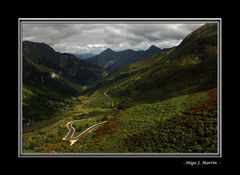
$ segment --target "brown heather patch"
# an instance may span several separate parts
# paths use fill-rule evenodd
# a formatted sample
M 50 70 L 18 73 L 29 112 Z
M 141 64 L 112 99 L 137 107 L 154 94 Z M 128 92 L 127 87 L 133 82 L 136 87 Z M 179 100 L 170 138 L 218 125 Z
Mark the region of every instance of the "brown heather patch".
M 116 131 L 117 130 L 118 122 L 120 116 L 122 112 L 119 113 L 110 119 L 104 124 L 97 129 L 94 134 L 94 138 L 95 136 L 96 138 L 104 136 L 112 133 Z
M 206 45 L 202 47 L 201 46 L 200 53 L 201 53 L 206 57 L 208 57 L 216 53 L 217 53 L 217 47 L 209 44 L 207 45 Z
M 193 107 L 189 109 L 184 113 L 186 114 L 199 115 L 203 114 L 204 111 L 209 110 L 213 110 L 217 108 L 217 88 L 215 88 L 208 91 L 208 97 L 210 97 L 206 100 L 199 103 Z
M 48 150 L 54 151 L 57 152 L 61 151 L 60 150 L 60 145 L 56 144 L 49 144 L 51 143 L 47 144 L 47 146 Z

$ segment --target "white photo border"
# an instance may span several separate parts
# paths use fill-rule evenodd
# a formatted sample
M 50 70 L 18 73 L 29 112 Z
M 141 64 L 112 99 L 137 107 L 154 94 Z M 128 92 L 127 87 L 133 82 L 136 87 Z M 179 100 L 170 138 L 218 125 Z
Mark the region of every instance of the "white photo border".
M 33 157 L 31 158 L 44 157 L 48 157 L 65 158 L 70 157 L 74 158 L 81 157 L 93 157 L 97 158 L 106 157 L 115 158 L 121 157 L 125 158 L 131 157 L 142 158 L 146 157 L 157 158 L 221 158 L 222 156 L 222 19 L 220 18 L 19 18 L 18 21 L 18 157 L 20 158 Z M 23 153 L 22 146 L 22 82 L 22 37 L 23 25 L 29 23 L 34 24 L 45 23 L 67 23 L 71 24 L 76 23 L 82 24 L 86 23 L 91 24 L 102 23 L 107 24 L 132 23 L 146 24 L 163 23 L 208 23 L 217 23 L 217 51 L 218 49 L 217 58 L 217 97 L 217 105 L 218 103 L 217 112 L 217 121 L 218 135 L 217 133 L 218 146 L 217 153 Z

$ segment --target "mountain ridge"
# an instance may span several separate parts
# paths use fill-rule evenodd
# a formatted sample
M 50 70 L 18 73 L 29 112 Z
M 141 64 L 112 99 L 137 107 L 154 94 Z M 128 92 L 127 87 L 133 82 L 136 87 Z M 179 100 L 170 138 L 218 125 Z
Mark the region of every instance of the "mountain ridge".
M 87 53 L 75 53 L 74 55 L 80 59 L 84 59 L 83 60 L 87 59 L 96 55 L 97 54 Z
M 44 43 L 40 43 L 27 41 L 23 41 L 23 54 L 30 59 L 33 63 L 43 65 L 55 70 L 56 71 L 61 74 L 62 74 L 63 77 L 72 81 L 79 84 L 86 84 L 90 81 L 88 80 L 94 81 L 101 78 L 101 74 L 103 70 L 99 67 L 95 65 L 88 62 L 84 61 L 69 53 L 65 53 L 55 52 L 55 50 L 48 45 Z M 89 76 L 87 77 L 82 77 L 84 76 Z
M 190 34 L 177 46 L 172 48 L 166 49 L 147 58 L 121 68 L 115 72 L 108 75 L 100 82 L 80 95 L 71 99 L 72 104 L 71 108 L 66 108 L 61 102 L 56 103 L 66 110 L 58 114 L 55 121 L 50 120 L 42 121 L 31 126 L 24 128 L 25 133 L 23 136 L 23 152 L 28 153 L 113 153 L 119 154 L 124 153 L 189 153 L 193 154 L 197 153 L 207 153 L 218 154 L 219 150 L 219 135 L 218 106 L 218 81 L 217 67 L 218 51 L 217 24 L 207 24 L 197 29 Z M 73 145 L 66 144 L 65 135 L 70 132 L 68 126 L 71 122 L 74 132 L 81 135 L 88 128 L 104 122 L 101 126 L 85 134 L 79 140 L 75 140 Z M 47 74 L 52 71 L 49 67 L 42 67 L 33 62 L 29 66 L 38 69 Z M 61 75 L 52 74 L 51 82 L 58 82 L 58 78 L 63 80 Z M 43 106 L 42 110 L 46 109 L 52 110 L 47 106 L 52 104 L 52 100 L 46 101 L 47 105 Z M 33 109 L 42 105 L 39 100 L 31 107 Z M 33 95 L 24 88 L 25 92 L 23 96 Z M 32 110 L 27 112 L 35 116 Z M 149 49 L 154 51 L 154 46 Z M 39 85 L 45 85 L 44 81 Z M 110 49 L 106 52 L 113 52 Z M 36 95 L 44 95 L 40 93 Z
M 97 55 L 93 57 L 91 57 L 85 60 L 91 63 L 95 64 L 102 67 L 106 69 L 108 73 L 112 73 L 128 65 L 147 58 L 153 55 L 162 51 L 163 50 L 153 45 L 144 51 L 140 50 L 139 51 L 135 51 L 131 49 L 129 49 L 121 51 L 115 51 L 109 48 L 103 51 Z
M 140 101 L 148 101 L 161 100 L 179 95 L 184 95 L 190 93 L 197 92 L 201 90 L 208 90 L 217 86 L 217 42 L 217 35 L 216 37 L 217 26 L 215 23 L 210 25 L 204 25 L 189 35 L 177 46 L 171 49 L 165 50 L 147 59 L 130 65 L 104 78 L 97 88 L 103 89 L 108 88 L 112 96 L 118 97 L 123 95 L 128 96 L 131 98 L 136 98 Z
M 102 78 L 104 72 L 101 68 L 97 66 L 79 59 L 73 55 L 68 53 L 63 53 L 57 52 L 47 44 L 27 41 L 23 41 L 23 50 L 22 54 L 23 68 L 23 103 L 24 119 L 30 119 L 34 121 L 38 120 L 47 119 L 47 116 L 52 116 L 59 107 L 58 105 L 60 102 L 63 103 L 64 99 L 72 96 L 81 94 L 84 90 L 84 87 L 88 85 L 92 85 Z M 51 105 L 48 104 L 51 100 Z

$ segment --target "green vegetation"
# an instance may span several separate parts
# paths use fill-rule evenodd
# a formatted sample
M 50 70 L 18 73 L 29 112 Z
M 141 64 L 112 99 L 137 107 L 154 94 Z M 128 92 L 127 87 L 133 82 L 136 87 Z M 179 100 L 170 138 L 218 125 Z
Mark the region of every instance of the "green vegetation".
M 31 132 L 24 133 L 24 152 L 217 152 L 217 126 L 216 93 L 216 89 L 211 89 L 213 90 L 173 98 L 165 101 L 151 104 L 147 104 L 137 105 L 121 112 L 116 113 L 108 108 L 100 110 L 100 108 L 85 108 L 83 103 L 81 106 L 78 105 L 71 110 L 64 113 L 59 117 L 52 124 L 44 126 L 45 121 L 39 122 L 30 127 Z M 68 143 L 61 140 L 67 133 L 66 123 L 73 120 L 78 120 L 73 124 L 76 129 L 75 137 L 87 128 L 99 122 L 107 120 L 108 122 L 94 132 L 87 135 L 73 146 L 69 147 Z M 36 126 L 41 126 L 40 128 Z
M 73 152 L 158 152 L 162 153 L 171 152 L 217 152 L 217 139 L 216 135 L 217 129 L 216 108 L 216 98 L 216 90 L 214 90 L 174 98 L 161 102 L 151 104 L 139 105 L 130 108 L 114 117 L 107 123 L 95 132 L 84 139 L 78 144 L 73 147 Z
M 150 58 L 146 59 L 123 68 L 118 71 L 107 76 L 95 86 L 81 85 L 74 83 L 59 73 L 59 80 L 49 78 L 49 70 L 44 66 L 35 66 L 26 59 L 25 75 L 30 79 L 24 78 L 23 95 L 23 118 L 35 120 L 28 126 L 24 126 L 23 141 L 23 152 L 46 153 L 60 153 L 64 152 L 79 153 L 101 152 L 116 153 L 140 152 L 145 153 L 217 153 L 217 138 L 218 132 L 217 121 L 217 45 L 216 24 L 208 24 L 201 27 L 185 38 L 181 44 L 174 48 L 164 50 Z M 76 136 L 92 125 L 105 121 L 103 125 L 86 134 L 71 147 L 69 142 L 61 139 L 69 132 L 65 125 L 72 120 Z
M 85 108 L 82 104 L 87 103 L 85 95 L 80 97 L 76 98 L 69 99 L 72 101 L 72 108 L 58 113 L 55 117 L 50 120 L 45 120 L 33 123 L 32 125 L 24 128 L 23 141 L 23 152 L 27 153 L 34 152 L 69 152 L 72 150 L 69 146 L 68 142 L 61 140 L 67 134 L 68 130 L 66 127 L 67 122 L 77 120 L 74 122 L 74 126 L 76 129 L 74 136 L 76 136 L 86 129 L 92 125 L 96 124 L 111 117 L 114 113 L 113 109 L 95 108 Z M 79 101 L 81 101 L 82 105 L 79 105 Z
M 180 45 L 175 48 L 169 49 L 141 62 L 136 63 L 124 68 L 115 73 L 108 75 L 95 89 L 109 89 L 109 91 L 114 98 L 123 98 L 126 96 L 131 98 L 139 104 L 150 102 L 150 103 L 178 96 L 196 92 L 208 90 L 217 86 L 217 45 L 216 24 L 212 24 L 202 27 L 192 34 L 189 35 Z
M 63 54 L 54 51 L 51 47 L 44 43 L 38 43 L 27 41 L 23 41 L 23 65 L 22 69 L 23 73 L 23 114 L 24 122 L 27 121 L 26 123 L 39 121 L 48 119 L 57 115 L 58 111 L 64 109 L 68 109 L 70 105 L 64 100 L 74 96 L 78 96 L 86 90 L 88 86 L 92 86 L 99 81 L 104 74 L 105 71 L 99 67 L 89 63 L 80 60 L 73 55 L 69 54 Z

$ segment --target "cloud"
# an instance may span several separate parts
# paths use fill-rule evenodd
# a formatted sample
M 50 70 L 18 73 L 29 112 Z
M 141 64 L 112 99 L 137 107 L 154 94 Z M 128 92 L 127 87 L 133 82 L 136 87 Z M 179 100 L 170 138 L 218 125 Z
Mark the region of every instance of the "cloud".
M 191 23 L 183 24 L 177 23 L 179 24 L 170 23 L 166 24 L 160 23 L 131 24 L 127 23 L 115 24 L 116 23 L 106 24 L 80 23 L 76 24 L 66 23 L 43 23 L 45 24 L 37 23 L 23 23 L 23 40 L 27 40 L 31 41 L 47 43 L 57 51 L 63 52 L 74 53 L 84 53 L 89 52 L 94 53 L 98 53 L 108 48 L 118 51 L 128 49 L 141 50 L 145 50 L 152 45 L 155 45 L 161 48 L 171 47 L 179 44 L 182 40 L 185 37 L 194 30 L 204 24 L 189 24 Z

